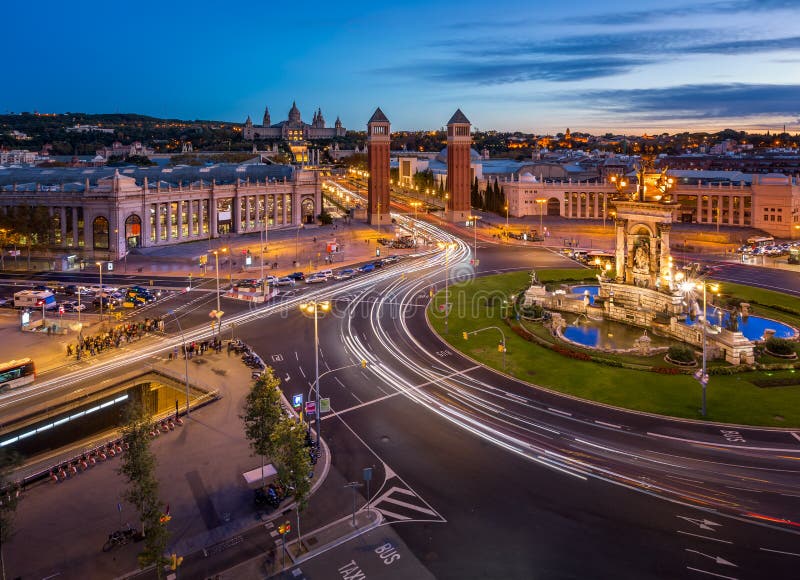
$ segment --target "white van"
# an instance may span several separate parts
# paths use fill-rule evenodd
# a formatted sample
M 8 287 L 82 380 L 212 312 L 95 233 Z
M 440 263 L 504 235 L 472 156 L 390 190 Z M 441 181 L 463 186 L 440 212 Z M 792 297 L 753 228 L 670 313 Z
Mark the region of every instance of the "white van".
M 317 275 L 323 276 L 327 279 L 333 277 L 333 272 L 331 269 L 328 269 L 317 272 Z
M 17 308 L 40 308 L 44 307 L 46 310 L 55 309 L 57 305 L 54 294 L 49 291 L 24 290 L 14 294 L 14 306 Z

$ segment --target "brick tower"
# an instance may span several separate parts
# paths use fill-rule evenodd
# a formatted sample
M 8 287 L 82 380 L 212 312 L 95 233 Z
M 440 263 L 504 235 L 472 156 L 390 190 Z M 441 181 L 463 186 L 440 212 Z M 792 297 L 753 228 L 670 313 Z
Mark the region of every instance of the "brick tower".
M 378 107 L 367 124 L 368 167 L 369 174 L 368 189 L 368 220 L 371 225 L 390 225 L 390 176 L 389 172 L 390 158 L 390 122 Z
M 447 218 L 451 221 L 466 221 L 471 213 L 471 200 L 470 196 L 471 184 L 470 180 L 471 176 L 470 160 L 471 146 L 471 123 L 459 108 L 447 123 L 447 191 L 449 195 L 446 214 Z

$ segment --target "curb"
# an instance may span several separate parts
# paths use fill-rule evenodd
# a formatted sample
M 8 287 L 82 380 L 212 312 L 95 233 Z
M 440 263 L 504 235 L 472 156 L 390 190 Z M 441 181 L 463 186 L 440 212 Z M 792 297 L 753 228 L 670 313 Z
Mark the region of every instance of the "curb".
M 798 428 L 784 427 L 772 427 L 708 421 L 702 421 L 693 419 L 676 417 L 614 406 L 609 404 L 582 398 L 529 382 L 487 365 L 468 355 L 443 338 L 431 325 L 428 315 L 428 310 L 432 301 L 430 299 L 425 309 L 425 322 L 432 335 L 444 345 L 451 348 L 462 357 L 487 370 L 529 387 L 561 398 L 604 408 L 618 412 L 699 426 L 709 426 L 731 427 L 777 433 L 789 433 L 798 431 Z

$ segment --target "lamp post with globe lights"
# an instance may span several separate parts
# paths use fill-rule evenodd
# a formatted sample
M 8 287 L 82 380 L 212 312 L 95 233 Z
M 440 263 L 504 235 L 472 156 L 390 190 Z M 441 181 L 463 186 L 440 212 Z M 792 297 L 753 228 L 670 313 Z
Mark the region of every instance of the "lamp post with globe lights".
M 315 372 L 315 404 L 316 402 L 315 415 L 316 444 L 319 448 L 321 436 L 320 427 L 320 401 L 319 380 L 320 376 L 319 371 L 319 348 L 318 325 L 318 319 L 320 311 L 324 313 L 330 311 L 330 302 L 326 301 L 321 301 L 313 300 L 299 305 L 302 312 L 308 315 L 313 315 L 314 323 Z

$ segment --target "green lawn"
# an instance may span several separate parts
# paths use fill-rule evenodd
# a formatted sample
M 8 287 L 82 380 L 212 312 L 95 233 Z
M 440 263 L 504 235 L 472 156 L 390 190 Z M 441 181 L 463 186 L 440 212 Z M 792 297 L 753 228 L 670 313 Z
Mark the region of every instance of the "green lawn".
M 616 406 L 678 417 L 699 419 L 701 392 L 699 384 L 689 375 L 664 375 L 653 372 L 624 369 L 569 358 L 518 336 L 501 320 L 504 310 L 503 301 L 527 287 L 529 280 L 528 271 L 479 278 L 450 288 L 452 308 L 448 317 L 448 331 L 445 335 L 444 292 L 436 295 L 428 312 L 431 324 L 453 347 L 484 364 L 499 370 L 502 366 L 502 353 L 498 352 L 500 333 L 496 330 L 487 330 L 463 339 L 462 333 L 493 326 L 505 332 L 507 348 L 507 372 L 523 380 L 557 391 Z M 708 420 L 742 424 L 793 427 L 800 426 L 800 385 L 766 388 L 758 388 L 749 381 L 768 377 L 767 372 L 751 372 L 734 375 L 712 376 L 708 386 Z M 769 378 L 794 377 L 794 371 L 770 372 Z M 540 281 L 544 281 L 546 270 L 537 271 Z M 548 276 L 548 281 L 559 280 L 558 275 Z M 651 359 L 639 359 L 646 364 L 654 364 Z

